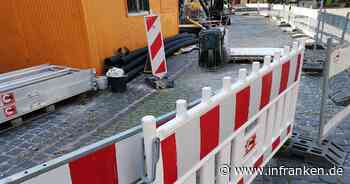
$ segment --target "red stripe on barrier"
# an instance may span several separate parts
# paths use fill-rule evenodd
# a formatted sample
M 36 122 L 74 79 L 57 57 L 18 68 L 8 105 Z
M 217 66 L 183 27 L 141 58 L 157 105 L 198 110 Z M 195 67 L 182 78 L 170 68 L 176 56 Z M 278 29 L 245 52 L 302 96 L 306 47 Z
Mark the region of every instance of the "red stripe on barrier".
M 177 173 L 177 160 L 176 143 L 176 139 L 175 134 L 174 134 L 161 141 L 162 156 L 163 162 L 163 174 L 164 184 L 172 184 L 176 181 L 178 176 Z
M 155 73 L 158 74 L 158 73 L 162 73 L 166 72 L 166 67 L 164 59 L 159 66 Z
M 249 86 L 237 93 L 236 98 L 236 104 L 235 108 L 236 110 L 235 115 L 234 130 L 236 130 L 238 129 L 247 122 L 248 118 L 249 110 L 250 89 L 250 87 Z
M 288 85 L 289 71 L 290 73 L 289 69 L 290 71 L 290 61 L 287 62 L 282 65 L 281 79 L 280 84 L 279 94 L 280 93 L 282 93 L 286 88 L 287 90 Z
M 151 29 L 158 17 L 156 16 L 150 16 L 146 18 L 148 19 L 146 21 L 147 27 L 147 31 L 149 31 Z
M 200 159 L 202 159 L 209 153 L 218 145 L 219 141 L 219 132 L 220 112 L 220 106 L 216 106 L 208 112 L 200 117 Z
M 296 82 L 299 78 L 300 69 L 301 65 L 301 60 L 302 56 L 303 55 L 299 54 L 298 53 L 297 64 L 295 75 L 295 80 Z
M 270 99 L 272 84 L 272 76 L 273 76 L 272 72 L 270 72 L 263 76 L 262 81 L 261 99 L 260 104 L 260 109 L 264 108 L 268 103 L 269 103 Z
M 244 179 L 242 178 L 236 183 L 239 184 L 244 184 Z
M 272 143 L 272 151 L 274 151 L 279 145 L 281 141 L 279 136 L 278 138 L 274 139 L 276 140 Z
M 118 184 L 116 154 L 115 146 L 114 144 L 107 147 L 90 154 L 77 160 L 73 161 L 69 163 L 70 173 L 72 181 L 72 184 L 102 184 L 100 183 L 109 184 Z
M 287 134 L 288 136 L 291 132 L 291 128 L 292 128 L 290 124 L 287 129 Z
M 264 155 L 260 156 L 258 160 L 256 160 L 256 162 L 254 164 L 253 168 L 256 168 L 254 169 L 259 168 L 260 168 L 263 162 L 263 156 Z
M 154 59 L 159 51 L 163 45 L 161 34 L 162 33 L 158 33 L 157 37 L 156 38 L 152 44 L 151 45 L 151 54 L 152 60 Z

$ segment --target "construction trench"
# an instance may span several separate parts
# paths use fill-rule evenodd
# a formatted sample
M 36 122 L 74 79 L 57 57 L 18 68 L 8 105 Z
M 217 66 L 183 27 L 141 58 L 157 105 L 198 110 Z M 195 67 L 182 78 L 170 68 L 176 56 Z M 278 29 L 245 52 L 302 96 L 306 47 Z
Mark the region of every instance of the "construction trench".
M 189 101 L 197 100 L 200 96 L 202 87 L 211 86 L 214 91 L 221 88 L 221 79 L 226 76 L 231 76 L 235 82 L 238 75 L 238 70 L 243 67 L 250 70 L 250 63 L 228 63 L 214 71 L 209 71 L 198 67 L 198 50 L 189 53 L 173 56 L 167 59 L 169 77 L 175 80 L 175 88 L 157 91 L 144 84 L 145 75 L 139 76 L 128 84 L 128 93 L 114 94 L 107 91 L 89 93 L 84 97 L 74 98 L 68 102 L 59 103 L 56 107 L 56 111 L 28 118 L 27 122 L 19 126 L 4 130 L 0 135 L 0 179 L 32 167 L 80 148 L 139 125 L 141 117 L 148 115 L 160 116 L 174 110 L 176 99 L 185 99 Z M 227 50 L 234 47 L 282 47 L 286 45 L 291 45 L 293 41 L 291 37 L 272 22 L 261 16 L 231 16 L 232 24 L 226 28 L 225 46 Z M 320 106 L 320 92 L 321 76 L 317 74 L 308 74 L 303 72 L 300 87 L 294 132 L 313 138 L 317 137 Z M 317 176 L 260 176 L 252 183 L 294 183 L 298 184 L 307 183 L 318 184 L 325 183 L 324 179 Z M 332 138 L 336 144 L 342 145 L 346 152 L 350 151 L 350 121 L 348 117 L 343 124 L 338 127 Z M 301 167 L 310 164 L 306 158 L 276 156 L 270 161 L 269 166 Z M 345 161 L 344 175 L 338 180 L 343 183 L 350 183 L 350 158 L 348 154 Z M 329 114 L 334 113 L 342 108 L 329 102 L 327 108 Z M 344 72 L 343 77 L 349 79 L 349 73 Z

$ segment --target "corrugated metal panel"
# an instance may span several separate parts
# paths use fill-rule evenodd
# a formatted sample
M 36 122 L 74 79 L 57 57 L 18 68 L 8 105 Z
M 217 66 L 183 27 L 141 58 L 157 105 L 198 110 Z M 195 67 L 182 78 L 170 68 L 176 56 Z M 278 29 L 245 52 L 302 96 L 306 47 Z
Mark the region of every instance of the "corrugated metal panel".
M 126 0 L 14 0 L 4 0 L 0 8 L 0 21 L 2 28 L 0 31 L 0 38 L 4 44 L 0 45 L 0 59 L 1 63 L 0 72 L 46 63 L 65 65 L 80 68 L 85 68 L 92 67 L 96 68 L 98 73 L 102 73 L 102 61 L 107 57 L 112 55 L 118 48 L 125 47 L 131 50 L 146 46 L 146 35 L 144 29 L 143 16 L 127 16 Z M 178 11 L 177 0 L 169 0 L 169 5 L 164 5 L 167 0 L 149 0 L 153 12 L 161 12 L 163 33 L 166 37 L 178 34 Z M 164 11 L 161 11 L 161 1 L 163 5 Z
M 88 49 L 87 44 L 86 31 L 83 12 L 80 1 L 74 0 L 24 0 L 16 0 L 16 10 L 22 23 L 22 26 L 32 64 L 36 64 L 47 63 L 67 65 L 69 66 L 85 68 L 89 66 Z
M 7 31 L 0 34 L 2 40 L 12 38 L 12 40 L 6 41 L 5 48 L 0 48 L 0 52 L 4 52 L 9 53 L 5 56 L 1 54 L 2 69 L 1 72 L 7 71 L 16 68 L 20 68 L 45 63 L 49 63 L 82 68 L 87 68 L 90 64 L 88 52 L 89 53 L 86 34 L 87 36 L 84 20 L 84 15 L 80 1 L 74 0 L 62 0 L 58 1 L 54 0 L 5 0 L 2 4 L 2 9 L 0 17 L 4 17 L 3 14 L 7 14 L 7 22 L 1 24 L 3 28 L 12 29 L 16 31 Z M 15 52 L 10 50 L 18 51 Z
M 6 0 L 1 3 L 0 10 L 1 14 L 0 19 L 0 23 L 1 27 L 0 32 L 0 38 L 1 42 L 0 47 L 0 73 L 8 71 L 17 69 L 23 67 L 29 66 L 28 60 L 28 56 L 24 38 L 24 35 L 22 34 L 21 27 L 18 21 L 16 14 L 14 10 L 14 5 L 15 1 L 10 0 Z

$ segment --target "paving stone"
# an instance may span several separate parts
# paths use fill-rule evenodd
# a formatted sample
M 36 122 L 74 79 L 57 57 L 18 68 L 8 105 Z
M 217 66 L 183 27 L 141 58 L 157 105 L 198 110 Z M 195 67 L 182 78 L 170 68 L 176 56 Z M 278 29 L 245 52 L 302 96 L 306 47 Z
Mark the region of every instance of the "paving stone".
M 2 155 L 0 155 L 0 163 L 2 163 L 6 162 L 10 159 L 12 159 L 10 157 Z

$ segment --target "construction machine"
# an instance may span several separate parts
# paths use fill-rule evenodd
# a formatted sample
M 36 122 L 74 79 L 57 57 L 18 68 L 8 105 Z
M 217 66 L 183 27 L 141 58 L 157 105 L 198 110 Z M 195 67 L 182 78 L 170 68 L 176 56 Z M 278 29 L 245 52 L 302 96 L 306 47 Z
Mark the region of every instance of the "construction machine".
M 199 66 L 206 68 L 214 69 L 218 67 L 224 63 L 225 59 L 225 50 L 223 45 L 225 33 L 225 29 L 224 26 L 230 24 L 230 20 L 229 16 L 225 14 L 225 0 L 179 0 L 180 4 L 180 19 L 182 23 L 180 26 L 180 30 L 186 30 L 186 32 L 194 32 L 198 33 L 199 37 Z
M 230 24 L 230 20 L 228 17 L 225 13 L 225 0 L 179 0 L 180 16 L 180 22 L 185 24 L 189 17 L 191 20 L 197 20 L 201 19 L 202 14 L 201 13 L 203 12 L 205 17 L 205 21 L 202 20 L 201 22 L 215 22 L 222 25 Z

